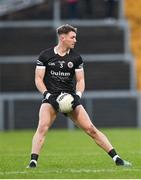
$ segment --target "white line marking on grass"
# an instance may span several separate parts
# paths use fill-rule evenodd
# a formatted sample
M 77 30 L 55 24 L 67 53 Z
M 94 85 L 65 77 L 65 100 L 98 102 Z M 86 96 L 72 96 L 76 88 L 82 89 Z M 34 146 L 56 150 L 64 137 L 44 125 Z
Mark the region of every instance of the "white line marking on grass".
M 4 175 L 13 174 L 26 174 L 28 172 L 24 171 L 12 171 L 6 172 L 7 171 L 3 172 L 0 172 L 0 175 Z
M 63 173 L 95 173 L 110 172 L 108 173 L 112 172 L 111 173 L 120 171 L 121 173 L 121 171 L 136 172 L 141 171 L 140 169 L 136 169 L 130 168 L 131 169 L 126 168 L 112 169 L 60 169 L 56 170 L 58 169 L 54 170 L 50 169 L 51 170 L 38 170 L 38 168 L 36 169 L 32 169 L 34 170 L 30 169 L 25 171 L 9 171 L 1 172 L 0 170 L 0 175 L 21 174 L 31 174 L 36 172 L 37 173 L 43 174 L 54 173 L 62 174 Z

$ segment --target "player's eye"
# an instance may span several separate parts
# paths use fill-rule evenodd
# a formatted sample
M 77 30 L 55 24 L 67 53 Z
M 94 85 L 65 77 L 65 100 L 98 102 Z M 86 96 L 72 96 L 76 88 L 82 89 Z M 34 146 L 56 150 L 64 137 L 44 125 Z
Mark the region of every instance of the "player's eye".
M 76 41 L 76 37 L 74 36 L 70 39 L 75 39 Z

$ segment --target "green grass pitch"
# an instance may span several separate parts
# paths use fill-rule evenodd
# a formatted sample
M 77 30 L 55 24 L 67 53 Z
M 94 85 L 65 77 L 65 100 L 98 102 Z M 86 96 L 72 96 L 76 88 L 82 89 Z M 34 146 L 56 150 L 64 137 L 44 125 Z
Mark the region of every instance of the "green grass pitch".
M 116 167 L 114 163 L 110 157 L 102 149 L 98 147 L 92 139 L 83 132 L 79 130 L 50 130 L 47 135 L 45 144 L 42 150 L 39 160 L 38 164 L 38 168 L 34 169 L 25 169 L 28 164 L 30 156 L 31 142 L 34 131 L 20 131 L 4 132 L 0 132 L 0 179 L 43 179 L 102 179 L 141 179 L 141 129 L 122 129 L 102 129 L 118 152 L 121 157 L 132 162 L 133 166 L 130 168 L 120 167 Z

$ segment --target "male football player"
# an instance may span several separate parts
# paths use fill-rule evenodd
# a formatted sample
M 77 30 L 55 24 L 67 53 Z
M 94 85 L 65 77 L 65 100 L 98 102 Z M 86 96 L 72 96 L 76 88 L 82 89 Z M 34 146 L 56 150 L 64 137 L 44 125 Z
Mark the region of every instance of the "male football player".
M 28 168 L 33 168 L 37 167 L 37 161 L 42 147 L 44 143 L 45 137 L 50 127 L 54 121 L 56 117 L 58 110 L 58 104 L 56 100 L 61 92 L 65 92 L 69 93 L 73 95 L 74 99 L 72 107 L 73 107 L 73 111 L 69 114 L 74 123 L 92 138 L 98 146 L 100 146 L 103 150 L 107 152 L 110 157 L 112 158 L 116 165 L 121 166 L 131 166 L 131 163 L 124 160 L 118 155 L 113 147 L 105 135 L 99 130 L 95 126 L 90 119 L 89 116 L 82 105 L 80 101 L 85 88 L 84 72 L 83 67 L 83 61 L 81 57 L 78 53 L 74 51 L 74 49 L 76 42 L 77 29 L 67 24 L 61 26 L 57 28 L 58 44 L 54 47 L 45 50 L 41 52 L 37 61 L 37 65 L 35 71 L 35 82 L 37 89 L 43 94 L 43 98 L 39 113 L 39 122 L 38 127 L 35 134 L 33 138 L 32 144 L 31 159 Z M 74 79 L 75 78 L 76 83 L 74 86 Z

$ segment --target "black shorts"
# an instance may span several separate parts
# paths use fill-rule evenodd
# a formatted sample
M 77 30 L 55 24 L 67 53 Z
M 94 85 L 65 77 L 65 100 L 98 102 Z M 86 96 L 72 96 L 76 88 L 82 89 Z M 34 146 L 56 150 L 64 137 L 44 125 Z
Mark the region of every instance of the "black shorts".
M 53 99 L 53 101 L 49 101 L 48 99 L 44 99 L 43 98 L 42 103 L 47 103 L 51 104 L 53 108 L 57 111 L 59 110 L 57 109 L 56 108 L 55 103 L 57 102 L 55 102 L 57 98 L 60 94 L 61 93 L 57 94 L 51 94 L 51 95 Z M 72 105 L 73 109 L 73 110 L 79 105 L 81 105 L 81 100 L 76 98 L 75 94 L 71 93 L 70 93 L 74 98 L 73 107 Z
M 53 100 L 51 101 L 48 100 L 50 99 L 44 99 L 43 98 L 42 103 L 47 103 L 51 104 L 53 108 L 57 111 L 58 111 L 58 110 L 55 105 L 55 102 L 59 94 L 51 94 Z

